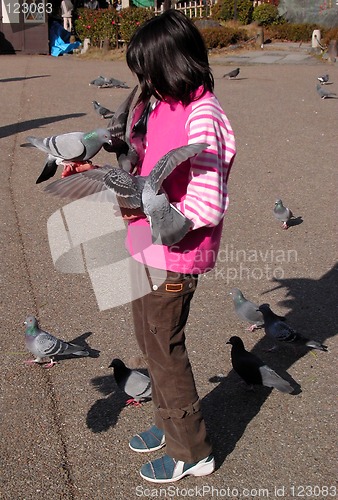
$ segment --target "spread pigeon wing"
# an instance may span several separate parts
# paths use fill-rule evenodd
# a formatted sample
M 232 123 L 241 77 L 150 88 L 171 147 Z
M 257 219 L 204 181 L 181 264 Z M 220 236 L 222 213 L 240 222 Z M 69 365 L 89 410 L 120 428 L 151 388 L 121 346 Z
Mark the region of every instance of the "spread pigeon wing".
M 193 156 L 200 153 L 210 145 L 206 143 L 197 143 L 195 144 L 191 144 L 174 149 L 170 151 L 166 154 L 160 159 L 152 170 L 149 175 L 149 183 L 156 194 L 158 192 L 165 178 L 169 176 L 178 165 L 187 160 Z
M 107 188 L 115 193 L 118 198 L 119 205 L 126 208 L 137 208 L 141 206 L 142 184 L 145 180 L 142 178 L 133 176 L 127 172 L 120 168 L 109 169 L 104 178 L 104 183 Z
M 58 196 L 62 198 L 67 198 L 75 200 L 85 197 L 85 196 L 96 195 L 93 199 L 93 201 L 110 202 L 116 202 L 116 196 L 105 184 L 104 180 L 108 171 L 112 170 L 111 166 L 106 165 L 100 168 L 78 173 L 50 183 L 45 189 L 47 193 Z

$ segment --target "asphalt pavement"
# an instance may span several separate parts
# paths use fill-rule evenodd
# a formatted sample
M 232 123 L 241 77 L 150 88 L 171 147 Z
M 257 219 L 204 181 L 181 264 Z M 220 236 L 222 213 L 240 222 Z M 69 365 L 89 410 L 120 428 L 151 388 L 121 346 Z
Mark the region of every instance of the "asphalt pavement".
M 94 99 L 113 110 L 128 95 L 128 89 L 96 89 L 88 83 L 99 75 L 114 77 L 133 86 L 137 83 L 124 62 L 82 59 L 76 56 L 1 55 L 0 60 L 1 115 L 0 120 L 1 182 L 0 186 L 1 312 L 0 337 L 1 353 L 1 500 L 84 499 L 187 498 L 335 498 L 336 494 L 336 377 L 337 290 L 336 267 L 337 131 L 338 99 L 320 99 L 316 91 L 317 77 L 328 72 L 331 82 L 325 87 L 338 95 L 338 65 L 313 56 L 309 46 L 271 45 L 263 50 L 239 51 L 211 56 L 216 92 L 234 128 L 238 152 L 229 181 L 230 202 L 216 269 L 201 279 L 193 301 L 187 329 L 187 344 L 216 460 L 217 470 L 206 478 L 187 477 L 177 483 L 160 486 L 142 481 L 138 471 L 148 456 L 130 451 L 128 438 L 152 425 L 152 405 L 146 402 L 141 408 L 125 407 L 126 398 L 116 387 L 109 364 L 115 356 L 132 363 L 139 354 L 134 337 L 130 308 L 122 296 L 126 281 L 120 249 L 122 229 L 110 231 L 93 210 L 47 195 L 42 184 L 35 184 L 46 158 L 39 150 L 19 147 L 29 134 L 44 137 L 78 130 L 86 132 L 104 124 L 91 107 Z M 235 314 L 229 292 L 234 285 L 255 303 L 267 302 L 302 334 L 328 344 L 328 352 L 304 352 L 287 345 L 270 352 L 271 343 L 260 329 L 250 334 Z M 92 349 L 92 357 L 60 361 L 52 370 L 23 363 L 32 356 L 25 350 L 23 321 L 28 314 L 36 314 L 43 328 L 64 339 L 86 341 Z M 296 386 L 295 394 L 284 394 L 261 387 L 249 392 L 231 368 L 228 340 L 234 334 L 242 337 L 246 346 Z M 90 239 L 99 225 L 102 239 L 115 271 L 114 279 L 95 280 L 98 265 L 94 254 L 92 267 L 83 264 L 83 247 L 78 240 L 77 249 L 64 264 L 54 267 L 55 254 L 63 256 L 79 234 Z M 290 207 L 299 223 L 284 231 L 271 213 L 277 197 Z M 222 76 L 234 67 L 241 67 L 238 78 L 230 81 Z M 99 152 L 97 164 L 114 162 L 111 154 Z

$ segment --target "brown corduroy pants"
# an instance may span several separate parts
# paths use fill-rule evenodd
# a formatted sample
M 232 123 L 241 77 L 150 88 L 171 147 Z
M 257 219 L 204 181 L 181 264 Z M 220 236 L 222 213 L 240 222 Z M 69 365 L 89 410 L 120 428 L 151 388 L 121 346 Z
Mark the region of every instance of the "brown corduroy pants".
M 196 462 L 208 456 L 211 452 L 211 445 L 208 439 L 193 375 L 186 348 L 184 329 L 189 315 L 190 303 L 197 285 L 197 276 L 158 270 L 146 267 L 134 261 L 132 275 L 135 286 L 144 289 L 145 281 L 149 292 L 132 301 L 132 305 L 135 333 L 140 348 L 147 361 L 152 385 L 152 397 L 155 413 L 155 425 L 164 431 L 166 440 L 167 454 L 177 460 L 181 460 L 185 462 Z

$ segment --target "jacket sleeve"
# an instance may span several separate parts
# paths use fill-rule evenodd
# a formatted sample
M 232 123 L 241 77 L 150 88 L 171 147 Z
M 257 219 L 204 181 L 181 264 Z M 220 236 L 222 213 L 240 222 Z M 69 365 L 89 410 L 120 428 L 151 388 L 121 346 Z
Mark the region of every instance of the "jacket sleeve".
M 193 109 L 186 124 L 186 128 L 188 135 L 188 143 L 206 142 L 210 146 L 191 160 L 190 178 L 185 196 L 176 206 L 184 215 L 192 221 L 194 225 L 193 229 L 205 226 L 211 227 L 218 225 L 224 216 L 228 207 L 229 197 L 228 199 L 227 181 L 236 152 L 234 135 L 230 123 L 216 99 L 198 105 Z

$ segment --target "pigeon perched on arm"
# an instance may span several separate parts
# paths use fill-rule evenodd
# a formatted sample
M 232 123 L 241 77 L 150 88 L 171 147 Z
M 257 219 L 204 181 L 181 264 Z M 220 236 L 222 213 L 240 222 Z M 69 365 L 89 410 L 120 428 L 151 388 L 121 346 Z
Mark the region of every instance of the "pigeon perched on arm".
M 253 331 L 258 328 L 262 327 L 264 324 L 264 320 L 263 315 L 258 309 L 258 305 L 246 299 L 241 291 L 237 288 L 233 288 L 229 293 L 233 300 L 235 311 L 239 318 L 252 324 L 248 329 L 249 331 Z
M 45 190 L 51 194 L 76 199 L 86 196 L 103 193 L 102 201 L 107 201 L 107 193 L 109 198 L 109 190 L 115 195 L 116 199 L 111 201 L 117 201 L 120 207 L 133 209 L 141 207 L 151 222 L 151 226 L 153 233 L 153 241 L 164 245 L 173 244 L 182 239 L 193 224 L 188 222 L 186 217 L 173 207 L 168 208 L 167 198 L 162 196 L 159 192 L 163 182 L 178 165 L 206 149 L 209 145 L 205 143 L 194 143 L 171 150 L 158 161 L 148 176 L 132 175 L 120 168 L 105 166 L 101 168 L 80 173 L 54 182 L 48 185 Z M 160 234 L 160 241 L 157 239 Z
M 279 342 L 284 342 L 295 345 L 304 346 L 313 349 L 324 351 L 328 350 L 327 346 L 317 341 L 306 338 L 294 330 L 287 324 L 285 320 L 283 321 L 271 310 L 268 304 L 261 304 L 258 309 L 263 314 L 264 320 L 264 327 L 266 335 Z
M 87 162 L 95 156 L 101 149 L 105 145 L 111 145 L 111 138 L 110 133 L 107 129 L 99 128 L 86 133 L 80 132 L 74 132 L 43 138 L 31 136 L 26 137 L 29 143 L 22 144 L 23 147 L 29 146 L 33 146 L 48 154 L 46 163 L 42 172 L 36 182 L 37 183 L 45 181 L 55 175 L 58 165 L 63 163 L 80 162 Z
M 284 229 L 288 229 L 289 225 L 288 224 L 289 220 L 294 217 L 292 212 L 289 208 L 284 206 L 282 201 L 283 200 L 280 199 L 276 200 L 273 212 L 274 215 L 277 220 L 282 222 L 282 228 Z
M 108 367 L 113 367 L 115 381 L 119 388 L 131 398 L 127 400 L 126 405 L 141 406 L 141 401 L 143 401 L 151 399 L 151 382 L 149 377 L 136 369 L 131 369 L 126 366 L 122 360 L 115 358 Z
M 56 363 L 53 358 L 56 356 L 66 356 L 70 355 L 81 356 L 88 356 L 89 352 L 84 347 L 67 342 L 59 339 L 44 330 L 40 329 L 37 319 L 33 316 L 28 316 L 25 321 L 25 339 L 26 347 L 36 358 L 33 360 L 26 361 L 27 364 L 42 364 L 45 362 L 48 364 L 44 364 L 44 368 L 49 368 L 55 365 Z
M 323 88 L 321 84 L 319 82 L 316 87 L 317 92 L 321 98 L 321 99 L 332 98 L 338 98 L 337 94 L 332 92 L 330 92 Z
M 92 101 L 92 102 L 94 109 L 99 115 L 101 118 L 102 119 L 109 119 L 113 117 L 114 116 L 114 112 L 105 107 L 95 100 Z
M 317 78 L 322 85 L 324 85 L 328 83 L 329 81 L 329 75 L 327 74 L 320 76 Z
M 228 73 L 224 74 L 223 77 L 223 78 L 226 77 L 229 79 L 234 79 L 238 76 L 240 72 L 240 68 L 237 68 L 233 70 Z
M 231 352 L 231 358 L 233 369 L 249 386 L 258 385 L 275 388 L 284 393 L 291 393 L 295 390 L 286 380 L 281 377 L 258 357 L 252 353 L 247 351 L 241 338 L 237 336 L 232 336 L 227 343 L 228 344 L 232 345 Z

